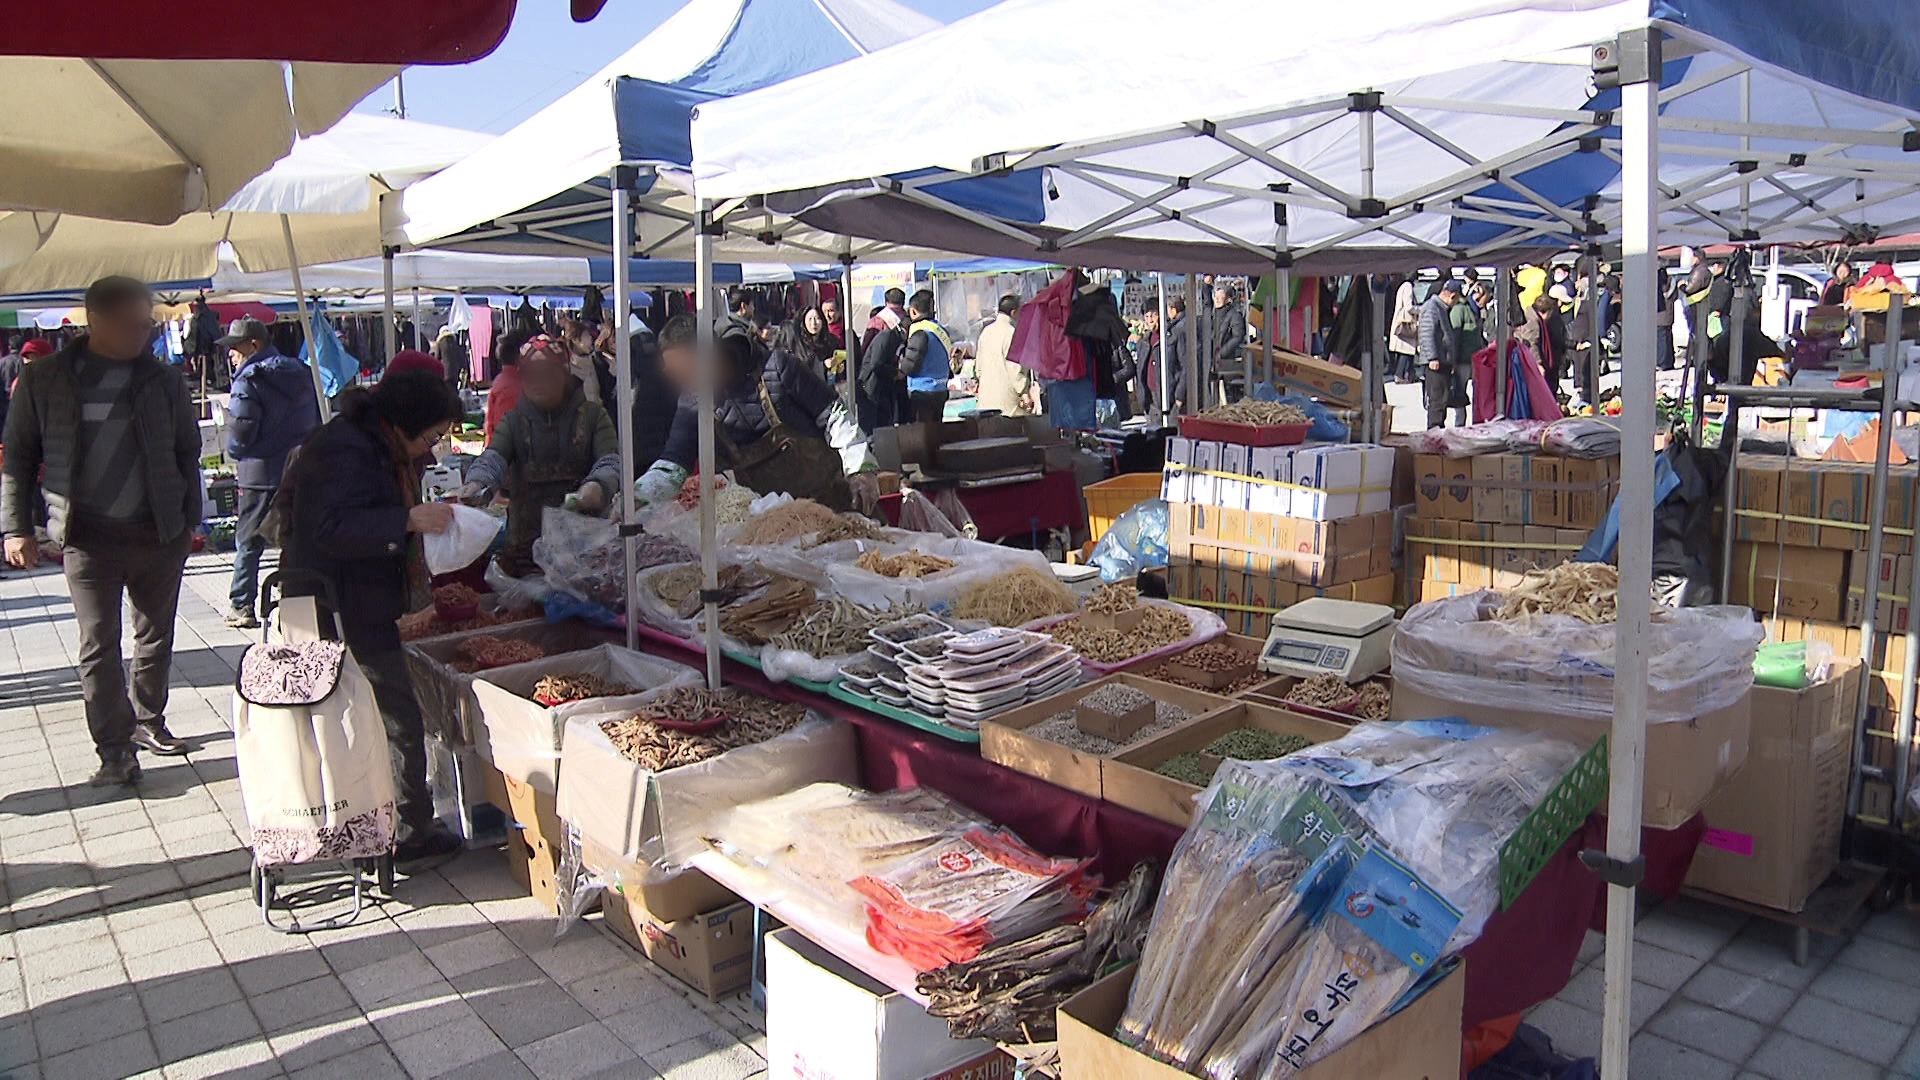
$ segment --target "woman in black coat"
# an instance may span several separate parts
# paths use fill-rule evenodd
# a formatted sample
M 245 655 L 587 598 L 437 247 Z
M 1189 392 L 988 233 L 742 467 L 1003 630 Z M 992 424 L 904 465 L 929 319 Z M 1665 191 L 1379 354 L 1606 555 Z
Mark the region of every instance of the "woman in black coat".
M 416 872 L 449 859 L 461 849 L 458 838 L 436 828 L 427 777 L 424 722 L 402 652 L 397 619 L 432 602 L 420 537 L 447 531 L 454 513 L 450 504 L 421 502 L 418 463 L 462 415 L 460 400 L 446 381 L 429 371 L 398 371 L 369 391 L 354 389 L 341 396 L 339 414 L 308 437 L 291 460 L 278 497 L 284 510 L 282 567 L 316 576 L 330 584 L 344 640 L 372 685 L 387 731 L 396 789 L 396 862 L 402 869 Z

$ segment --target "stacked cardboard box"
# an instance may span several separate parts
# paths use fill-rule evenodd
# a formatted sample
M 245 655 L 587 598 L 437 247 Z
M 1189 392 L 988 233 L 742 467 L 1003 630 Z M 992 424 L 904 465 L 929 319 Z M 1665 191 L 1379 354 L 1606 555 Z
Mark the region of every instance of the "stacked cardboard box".
M 1416 454 L 1415 515 L 1420 518 L 1590 530 L 1602 522 L 1619 488 L 1619 458 L 1594 459 L 1562 457 L 1541 453 L 1495 453 L 1463 458 Z
M 1169 441 L 1163 496 L 1170 502 L 1168 587 L 1174 598 L 1218 612 L 1234 631 L 1264 637 L 1271 613 L 1316 595 L 1388 604 L 1393 600 L 1391 503 L 1397 453 L 1390 447 L 1364 445 L 1256 447 L 1175 437 Z
M 1485 588 L 1503 589 L 1513 587 L 1528 570 L 1549 567 L 1568 561 L 1587 539 L 1587 530 L 1533 525 L 1511 525 L 1414 517 L 1405 520 L 1405 547 L 1409 602 L 1423 602 Z
M 1876 630 L 1874 651 L 1864 675 L 1868 715 L 1865 764 L 1890 769 L 1894 764 L 1894 728 L 1902 671 L 1907 653 L 1906 633 Z M 1861 634 L 1858 626 L 1831 620 L 1810 619 L 1779 615 L 1770 615 L 1762 617 L 1770 641 L 1801 641 L 1826 644 L 1836 659 L 1859 657 L 1861 650 Z
M 1804 548 L 1817 547 L 1837 551 L 1867 550 L 1872 499 L 1872 464 L 1758 457 L 1741 461 L 1737 470 L 1735 527 L 1737 540 Z M 1911 554 L 1914 513 L 1915 466 L 1891 467 L 1883 550 L 1895 554 Z
M 1877 605 L 1875 627 L 1904 634 L 1910 621 L 1910 598 L 1913 564 L 1911 555 L 1889 553 L 1881 556 L 1878 573 L 1874 575 Z M 1854 553 L 1851 558 L 1844 622 L 1853 626 L 1862 621 L 1870 564 L 1865 553 Z
M 1839 621 L 1846 610 L 1845 594 L 1850 552 L 1823 548 L 1785 546 L 1777 544 L 1735 542 L 1728 602 L 1763 613 L 1795 616 L 1805 619 Z

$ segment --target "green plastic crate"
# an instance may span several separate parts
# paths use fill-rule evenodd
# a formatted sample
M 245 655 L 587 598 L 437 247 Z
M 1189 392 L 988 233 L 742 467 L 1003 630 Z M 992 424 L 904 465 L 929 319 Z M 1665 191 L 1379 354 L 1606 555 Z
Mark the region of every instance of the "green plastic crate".
M 1578 830 L 1604 797 L 1608 787 L 1609 739 L 1603 735 L 1567 771 L 1502 847 L 1499 862 L 1501 909 L 1507 908 L 1522 893 L 1567 839 Z

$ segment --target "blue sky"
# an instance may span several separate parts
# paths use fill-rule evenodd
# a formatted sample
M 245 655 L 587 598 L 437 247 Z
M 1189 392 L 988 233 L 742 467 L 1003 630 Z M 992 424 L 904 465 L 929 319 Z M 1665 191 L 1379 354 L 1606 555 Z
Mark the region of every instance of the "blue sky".
M 407 115 L 412 119 L 492 133 L 505 132 L 598 71 L 681 7 L 684 0 L 609 0 L 599 17 L 587 24 L 573 24 L 563 0 L 521 0 L 509 34 L 495 52 L 475 63 L 454 67 L 425 67 L 410 69 L 405 76 Z M 898 0 L 903 4 L 947 23 L 991 6 L 994 0 Z M 394 97 L 391 83 L 360 104 L 359 111 L 377 112 L 391 108 Z

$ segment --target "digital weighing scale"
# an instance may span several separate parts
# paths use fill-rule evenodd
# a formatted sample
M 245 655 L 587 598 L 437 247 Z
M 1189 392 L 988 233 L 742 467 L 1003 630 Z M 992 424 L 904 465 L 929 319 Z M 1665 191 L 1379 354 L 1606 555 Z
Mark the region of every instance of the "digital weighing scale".
M 1391 606 L 1319 597 L 1295 603 L 1272 617 L 1272 630 L 1260 657 L 1259 667 L 1267 673 L 1306 677 L 1332 672 L 1350 683 L 1375 675 L 1389 666 L 1391 637 L 1397 621 Z

